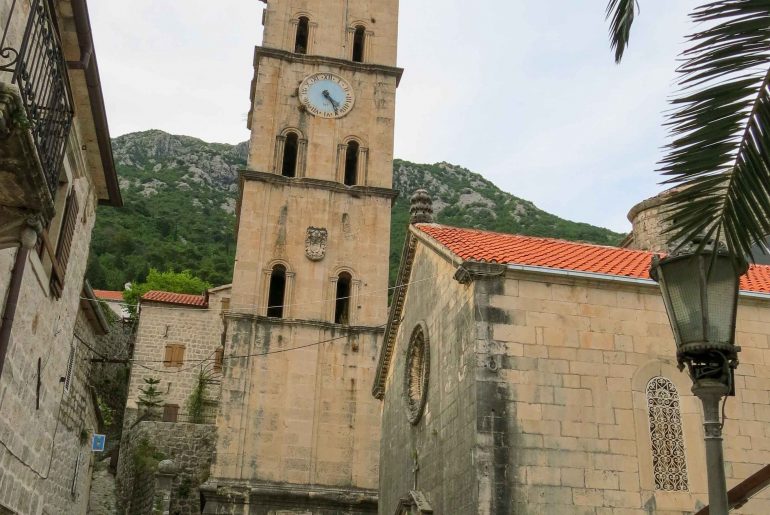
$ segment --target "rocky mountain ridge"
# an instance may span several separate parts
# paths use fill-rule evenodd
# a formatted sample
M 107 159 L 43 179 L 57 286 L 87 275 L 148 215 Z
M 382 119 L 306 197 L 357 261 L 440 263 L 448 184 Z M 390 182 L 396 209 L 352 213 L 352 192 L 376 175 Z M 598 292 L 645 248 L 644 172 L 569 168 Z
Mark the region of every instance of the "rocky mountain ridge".
M 172 135 L 156 129 L 121 136 L 113 140 L 113 150 L 125 204 L 121 210 L 100 206 L 93 238 L 89 274 L 92 284 L 99 288 L 120 289 L 125 282 L 142 280 L 150 268 L 183 270 L 188 269 L 215 285 L 230 282 L 234 255 L 234 217 L 238 170 L 245 168 L 248 150 L 247 142 L 236 145 L 209 143 L 192 137 Z M 429 165 L 396 160 L 394 164 L 394 188 L 400 192 L 392 210 L 391 253 L 391 277 L 393 279 L 408 220 L 409 196 L 418 188 L 426 188 L 433 198 L 436 221 L 450 225 L 585 241 L 603 244 L 616 244 L 623 238 L 621 234 L 586 224 L 567 221 L 538 209 L 533 203 L 504 192 L 479 174 L 446 162 Z

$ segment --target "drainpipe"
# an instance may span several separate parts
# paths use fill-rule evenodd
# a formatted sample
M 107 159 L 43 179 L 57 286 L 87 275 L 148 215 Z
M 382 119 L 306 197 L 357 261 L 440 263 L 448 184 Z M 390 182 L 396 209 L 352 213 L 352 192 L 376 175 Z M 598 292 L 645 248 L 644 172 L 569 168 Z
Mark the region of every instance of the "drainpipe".
M 0 328 L 0 377 L 2 377 L 2 373 L 4 366 L 17 306 L 20 293 L 23 275 L 29 251 L 26 247 L 20 246 L 17 252 L 15 261 L 11 276 L 7 298 Z
M 29 219 L 26 227 L 22 230 L 21 239 L 21 245 L 16 253 L 14 265 L 12 271 L 0 328 L 0 377 L 1 379 L 4 367 L 19 298 L 21 289 L 23 276 L 30 249 L 34 247 L 38 237 L 38 230 L 42 228 L 40 222 L 34 219 Z

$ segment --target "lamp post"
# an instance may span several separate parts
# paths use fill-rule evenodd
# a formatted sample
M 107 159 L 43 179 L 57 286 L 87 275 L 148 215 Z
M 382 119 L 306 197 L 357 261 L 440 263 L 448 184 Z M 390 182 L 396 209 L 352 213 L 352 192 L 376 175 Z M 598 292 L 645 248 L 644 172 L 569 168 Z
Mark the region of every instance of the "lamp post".
M 650 275 L 659 284 L 677 347 L 677 359 L 680 371 L 686 367 L 693 382 L 692 392 L 703 404 L 709 499 L 709 510 L 712 515 L 728 515 L 728 503 L 722 444 L 722 425 L 719 412 L 719 403 L 723 396 L 734 395 L 734 371 L 738 364 L 737 354 L 740 350 L 734 342 L 740 276 L 746 272 L 747 265 L 738 265 L 722 244 L 707 243 L 700 248 L 700 242 L 695 241 L 664 258 L 653 256 Z

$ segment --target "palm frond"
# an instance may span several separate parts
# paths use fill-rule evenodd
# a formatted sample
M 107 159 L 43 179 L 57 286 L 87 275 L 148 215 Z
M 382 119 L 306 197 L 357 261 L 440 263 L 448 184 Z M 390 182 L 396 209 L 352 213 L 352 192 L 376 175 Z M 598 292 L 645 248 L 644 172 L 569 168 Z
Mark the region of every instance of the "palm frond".
M 609 32 L 611 44 L 611 48 L 615 51 L 615 62 L 620 63 L 630 40 L 630 31 L 635 17 L 637 4 L 635 0 L 609 0 L 606 10 L 606 19 L 610 20 L 610 28 Z
M 719 0 L 697 7 L 691 17 L 706 28 L 688 37 L 692 46 L 683 53 L 684 62 L 679 68 L 681 92 L 672 102 L 673 108 L 666 121 L 672 138 L 659 170 L 669 178 L 663 182 L 679 188 L 666 200 L 667 218 L 671 223 L 670 241 L 690 240 L 697 235 L 720 236 L 737 258 L 752 257 L 752 247 L 757 244 L 764 247 L 765 237 L 770 234 L 770 2 L 766 0 Z

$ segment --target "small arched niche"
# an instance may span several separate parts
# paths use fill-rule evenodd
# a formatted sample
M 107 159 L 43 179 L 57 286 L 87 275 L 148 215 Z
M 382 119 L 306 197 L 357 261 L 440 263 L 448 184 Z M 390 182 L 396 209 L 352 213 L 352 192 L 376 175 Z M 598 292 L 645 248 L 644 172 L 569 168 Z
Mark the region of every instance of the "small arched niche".
M 297 27 L 295 40 L 294 53 L 301 54 L 307 54 L 309 45 L 310 27 L 310 19 L 306 16 L 300 16 L 297 21 Z
M 366 30 L 362 24 L 355 27 L 353 34 L 353 39 L 352 60 L 355 62 L 363 63 L 365 58 Z
M 360 152 L 360 145 L 356 140 L 352 140 L 347 143 L 345 154 L 344 184 L 350 186 L 358 184 Z
M 277 264 L 273 266 L 270 276 L 268 291 L 267 308 L 266 316 L 274 318 L 283 318 L 286 293 L 287 277 L 287 270 L 285 266 L 281 264 Z
M 338 324 L 349 325 L 350 319 L 350 308 L 352 292 L 352 277 L 350 273 L 344 271 L 339 274 L 336 282 L 335 309 L 334 322 Z
M 281 174 L 286 177 L 296 177 L 297 173 L 299 152 L 299 146 L 300 136 L 295 132 L 291 131 L 286 134 L 285 138 L 282 161 Z

